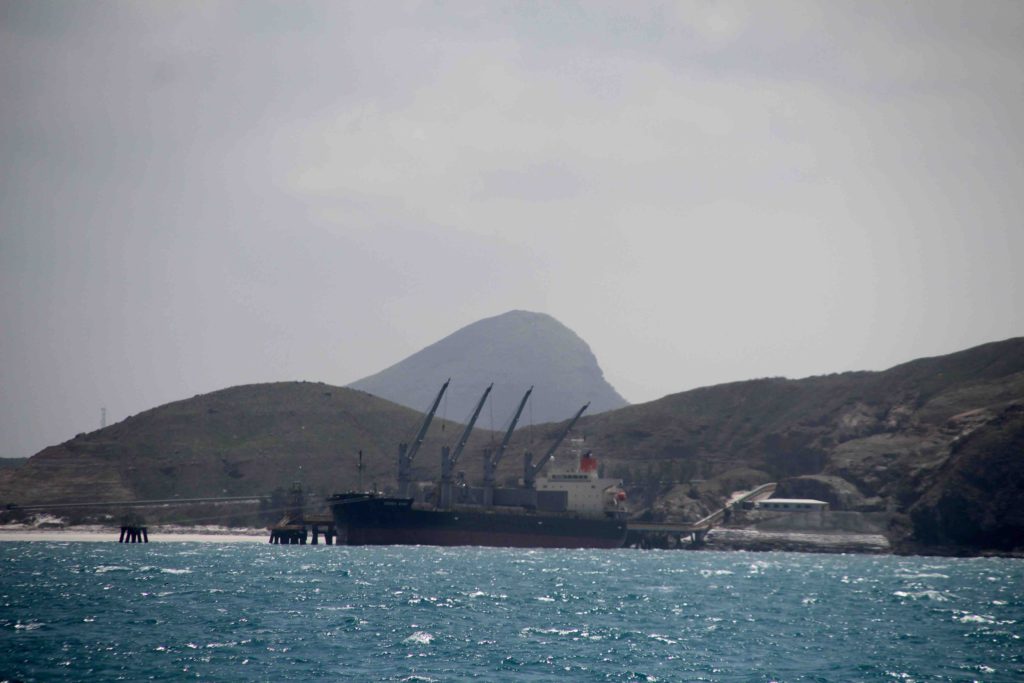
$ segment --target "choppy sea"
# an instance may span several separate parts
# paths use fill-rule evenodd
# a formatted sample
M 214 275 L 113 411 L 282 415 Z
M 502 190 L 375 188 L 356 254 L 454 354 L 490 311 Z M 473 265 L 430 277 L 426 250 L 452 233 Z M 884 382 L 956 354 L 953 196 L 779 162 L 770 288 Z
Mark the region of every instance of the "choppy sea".
M 984 681 L 1024 681 L 1024 560 L 990 558 L 962 559 L 690 551 L 580 551 L 410 547 L 369 548 L 189 542 L 138 544 L 37 541 L 0 543 L 0 680 L 41 681 L 187 680 L 234 681 Z

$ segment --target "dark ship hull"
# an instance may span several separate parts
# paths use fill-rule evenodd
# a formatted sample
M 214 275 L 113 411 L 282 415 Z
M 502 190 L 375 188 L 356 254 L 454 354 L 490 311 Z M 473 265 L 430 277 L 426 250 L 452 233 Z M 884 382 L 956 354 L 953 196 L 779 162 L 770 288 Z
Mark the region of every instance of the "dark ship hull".
M 332 496 L 329 501 L 338 533 L 338 542 L 350 545 L 424 545 L 559 548 L 618 548 L 624 545 L 627 529 L 625 520 L 618 517 L 586 517 L 563 513 L 534 512 L 505 506 L 462 506 L 447 510 L 421 508 L 413 505 L 411 499 L 390 497 L 363 493 L 349 493 Z

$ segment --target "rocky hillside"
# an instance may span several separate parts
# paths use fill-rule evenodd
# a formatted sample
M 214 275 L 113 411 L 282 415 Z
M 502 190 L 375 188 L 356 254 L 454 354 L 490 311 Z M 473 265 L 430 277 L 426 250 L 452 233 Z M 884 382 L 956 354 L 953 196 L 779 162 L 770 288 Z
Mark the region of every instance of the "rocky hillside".
M 85 501 L 210 497 L 265 494 L 299 480 L 315 496 L 357 487 L 357 451 L 364 451 L 364 484 L 368 487 L 375 481 L 383 488 L 393 482 L 398 442 L 413 439 L 424 415 L 355 390 L 315 383 L 291 382 L 234 387 L 157 407 L 108 427 L 43 450 L 19 468 L 0 470 L 0 503 L 77 502 Z M 440 447 L 459 438 L 462 426 L 436 419 L 416 461 L 416 474 L 426 480 L 434 476 L 439 467 Z M 475 436 L 471 445 L 489 435 Z
M 763 379 L 698 389 L 580 421 L 592 448 L 603 453 L 612 472 L 627 478 L 651 517 L 692 519 L 722 500 L 729 491 L 768 481 L 781 482 L 777 496 L 812 497 L 829 501 L 835 509 L 886 513 L 894 539 L 906 548 L 947 546 L 1005 550 L 1024 545 L 1024 517 L 1016 503 L 1024 498 L 1024 338 L 988 344 L 945 356 L 912 361 L 883 372 L 855 372 L 797 380 Z
M 588 415 L 623 407 L 628 404 L 605 379 L 594 355 L 585 342 L 569 329 L 547 314 L 513 311 L 501 315 L 476 322 L 427 347 L 389 368 L 353 383 L 351 387 L 421 411 L 426 411 L 442 383 L 450 377 L 452 382 L 441 410 L 450 419 L 465 422 L 487 385 L 494 382 L 487 412 L 481 419 L 480 425 L 499 430 L 508 421 L 525 391 L 534 386 L 527 417 L 538 423 L 569 419 L 585 402 L 590 402 Z

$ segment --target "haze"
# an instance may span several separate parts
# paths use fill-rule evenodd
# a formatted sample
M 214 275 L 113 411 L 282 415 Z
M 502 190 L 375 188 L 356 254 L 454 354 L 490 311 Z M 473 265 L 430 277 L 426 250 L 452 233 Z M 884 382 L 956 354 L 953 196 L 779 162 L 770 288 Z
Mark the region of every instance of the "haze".
M 21 457 L 98 427 L 104 405 L 109 423 L 166 402 L 238 384 L 303 379 L 342 385 L 382 369 L 471 322 L 516 308 L 549 313 L 587 340 L 611 383 L 632 403 L 729 380 L 874 369 L 1024 333 L 1023 228 L 1024 4 L 1014 2 L 810 3 L 233 3 L 80 3 L 0 0 L 0 455 Z

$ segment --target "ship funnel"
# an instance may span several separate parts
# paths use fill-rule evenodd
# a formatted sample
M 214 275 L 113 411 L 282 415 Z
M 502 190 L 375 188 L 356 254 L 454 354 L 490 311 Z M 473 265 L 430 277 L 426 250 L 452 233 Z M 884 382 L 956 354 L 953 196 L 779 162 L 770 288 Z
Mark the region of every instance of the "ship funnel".
M 592 451 L 587 451 L 580 456 L 579 465 L 579 471 L 583 473 L 588 473 L 597 471 L 598 467 L 598 460 L 593 456 Z

